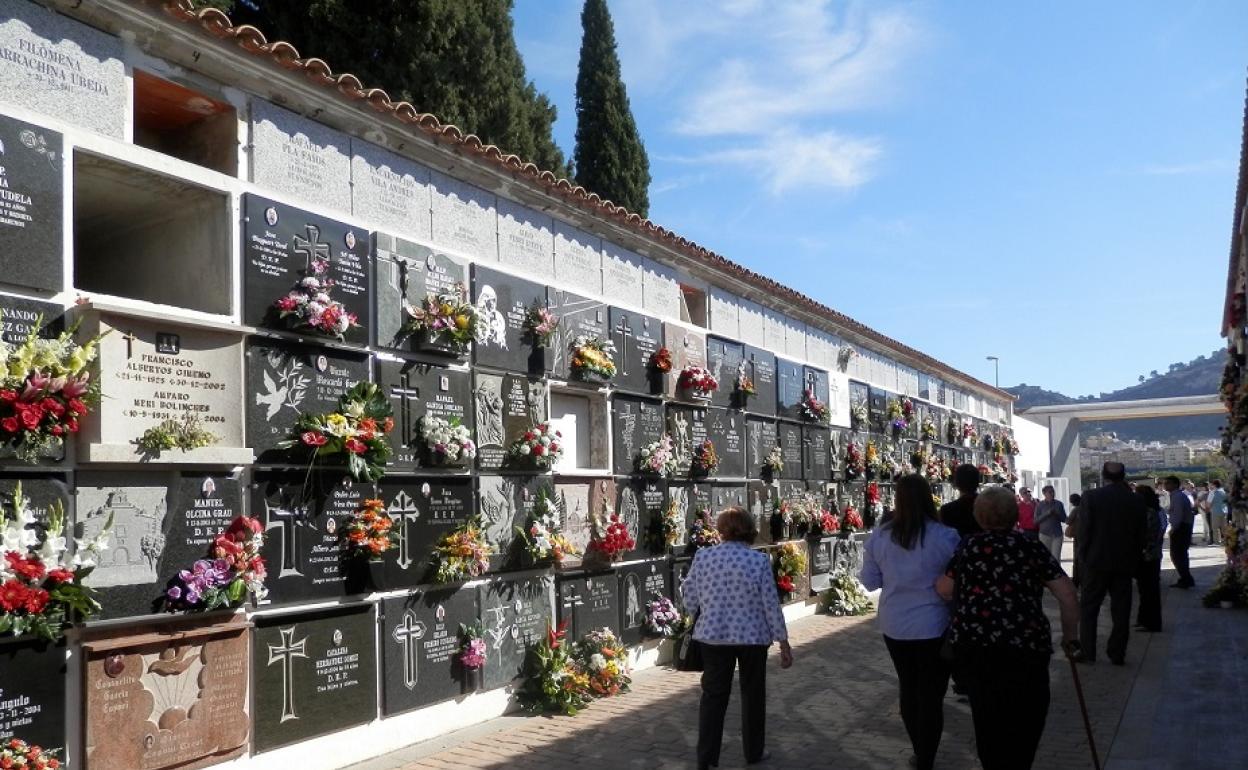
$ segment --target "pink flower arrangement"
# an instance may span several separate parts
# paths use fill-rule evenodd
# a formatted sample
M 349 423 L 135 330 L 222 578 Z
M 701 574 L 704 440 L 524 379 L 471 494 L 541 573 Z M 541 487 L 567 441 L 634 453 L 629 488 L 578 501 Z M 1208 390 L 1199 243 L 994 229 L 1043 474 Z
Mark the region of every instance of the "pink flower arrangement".
M 310 264 L 308 274 L 289 292 L 274 303 L 280 319 L 286 320 L 294 330 L 315 332 L 341 339 L 348 330 L 359 326 L 357 316 L 350 312 L 330 295 L 335 283 L 332 279 L 326 277 L 329 265 L 328 259 L 313 259 Z
M 709 398 L 711 394 L 718 389 L 718 381 L 706 368 L 695 365 L 690 365 L 681 370 L 678 379 L 678 388 L 689 393 L 693 396 L 699 398 Z
M 540 470 L 549 469 L 563 456 L 562 433 L 547 422 L 542 422 L 529 429 L 520 439 L 513 443 L 509 450 L 509 456 L 513 463 L 535 467 Z

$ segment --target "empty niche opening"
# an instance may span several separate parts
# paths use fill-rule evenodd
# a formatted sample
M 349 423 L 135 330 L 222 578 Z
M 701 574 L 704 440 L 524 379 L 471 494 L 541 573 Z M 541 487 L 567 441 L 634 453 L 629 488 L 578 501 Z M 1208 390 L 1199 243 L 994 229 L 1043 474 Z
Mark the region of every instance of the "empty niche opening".
M 73 217 L 74 287 L 82 292 L 100 293 L 222 315 L 231 313 L 231 294 L 229 202 L 226 194 L 80 151 L 74 154 L 74 213 Z
M 136 69 L 134 77 L 134 144 L 231 176 L 237 176 L 238 152 L 238 128 L 236 110 L 228 103 L 211 97 L 188 87 Z
M 707 324 L 708 304 L 706 292 L 695 287 L 680 283 L 681 297 L 681 313 L 683 321 L 705 328 Z
M 563 456 L 553 469 L 560 474 L 581 471 L 604 471 L 610 467 L 609 446 L 608 406 L 605 396 L 596 393 L 590 394 L 552 390 L 550 414 L 552 426 L 563 434 L 564 449 Z

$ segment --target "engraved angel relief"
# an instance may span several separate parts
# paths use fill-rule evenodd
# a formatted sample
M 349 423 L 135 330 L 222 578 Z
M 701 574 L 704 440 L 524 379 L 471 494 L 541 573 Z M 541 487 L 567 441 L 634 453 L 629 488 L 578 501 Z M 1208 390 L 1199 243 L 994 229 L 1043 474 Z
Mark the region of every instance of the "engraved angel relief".
M 298 413 L 305 397 L 310 380 L 300 372 L 305 366 L 293 356 L 277 351 L 270 351 L 264 355 L 267 366 L 263 373 L 264 392 L 255 394 L 256 405 L 266 407 L 266 420 L 272 420 L 284 408 L 288 408 Z
M 512 523 L 515 519 L 516 507 L 514 497 L 516 484 L 510 480 L 502 479 L 496 489 L 489 491 L 481 490 L 480 505 L 485 525 L 487 541 L 503 549 L 512 540 Z
M 505 439 L 503 420 L 503 402 L 501 396 L 501 379 L 492 378 L 481 380 L 474 394 L 475 402 L 478 447 L 503 447 Z
M 671 421 L 673 426 L 674 454 L 679 464 L 683 467 L 688 465 L 692 458 L 692 439 L 689 427 L 689 419 L 681 412 L 677 411 L 672 414 Z
M 624 486 L 620 493 L 618 515 L 626 527 L 630 536 L 635 542 L 639 542 L 640 506 L 637 496 L 636 490 L 628 486 Z
M 644 603 L 640 576 L 635 573 L 629 573 L 625 578 L 624 600 L 625 628 L 639 628 L 643 625 L 645 618 Z

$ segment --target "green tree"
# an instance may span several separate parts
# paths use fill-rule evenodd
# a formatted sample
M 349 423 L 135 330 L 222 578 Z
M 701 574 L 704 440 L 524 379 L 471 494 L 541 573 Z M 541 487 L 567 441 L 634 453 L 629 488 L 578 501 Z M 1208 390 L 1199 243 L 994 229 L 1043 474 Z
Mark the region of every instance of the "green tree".
M 289 40 L 304 57 L 318 57 L 329 63 L 336 73 L 354 73 L 366 87 L 382 87 L 393 99 L 410 101 L 415 107 L 543 168 L 570 177 L 570 170 L 551 132 L 557 114 L 552 102 L 527 79 L 522 58 L 515 43 L 510 0 L 209 0 L 202 2 L 228 11 L 237 23 L 255 24 L 269 39 Z
M 574 160 L 577 183 L 605 198 L 643 216 L 648 216 L 648 188 L 651 179 L 648 158 L 631 111 L 625 86 L 622 79 L 612 20 L 605 0 L 586 0 L 582 14 L 583 35 L 576 87 L 576 105 L 577 125 L 575 139 Z

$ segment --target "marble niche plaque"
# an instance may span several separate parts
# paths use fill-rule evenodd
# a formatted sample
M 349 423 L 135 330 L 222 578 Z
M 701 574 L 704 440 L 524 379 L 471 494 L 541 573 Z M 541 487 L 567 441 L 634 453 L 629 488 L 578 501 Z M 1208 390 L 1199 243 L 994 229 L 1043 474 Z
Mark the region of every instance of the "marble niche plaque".
M 746 476 L 750 478 L 769 478 L 772 473 L 763 466 L 772 449 L 778 445 L 778 434 L 777 425 L 774 420 L 763 418 L 747 417 L 746 422 Z
M 740 379 L 749 376 L 743 345 L 723 338 L 711 336 L 707 338 L 707 367 L 718 383 L 719 387 L 712 395 L 711 402 L 713 406 L 744 408 L 748 405 L 749 398 L 736 387 Z
M 666 429 L 663 404 L 657 401 L 616 395 L 612 400 L 613 463 L 615 473 L 623 475 L 637 472 L 637 462 L 641 449 L 661 439 Z
M 66 746 L 66 651 L 64 645 L 53 645 L 41 640 L 28 638 L 0 641 L 0 743 L 15 737 L 48 749 L 60 749 Z
M 547 287 L 475 264 L 473 270 L 474 300 L 478 315 L 478 331 L 474 349 L 475 363 L 480 366 L 540 377 L 545 370 L 549 348 L 537 345 L 525 327 L 527 314 L 534 308 L 545 306 L 547 299 Z
M 360 140 L 352 140 L 352 213 L 394 231 L 425 239 L 431 239 L 431 195 L 429 187 L 429 169 L 377 146 Z
M 207 767 L 241 755 L 246 752 L 250 731 L 247 702 L 248 684 L 248 627 L 241 623 L 212 626 L 190 626 L 168 640 L 150 635 L 105 638 L 85 643 L 84 704 L 86 765 L 94 770 L 121 770 Z
M 630 307 L 644 308 L 644 259 L 639 255 L 609 242 L 603 242 L 603 295 Z
M 371 721 L 376 715 L 376 626 L 372 605 L 355 605 L 304 615 L 266 617 L 257 621 L 252 644 L 254 746 L 258 753 Z
M 848 376 L 841 372 L 833 371 L 828 374 L 828 399 L 825 403 L 827 404 L 829 413 L 829 424 L 835 427 L 851 427 L 850 402 L 850 392 Z
M 833 567 L 833 553 L 835 538 L 825 538 L 819 541 L 811 543 L 811 549 L 809 565 L 810 577 L 810 589 L 812 594 L 816 595 L 830 587 L 830 580 Z
M 523 578 L 495 580 L 477 587 L 481 622 L 487 649 L 487 660 L 483 675 L 484 689 L 492 689 L 509 684 L 520 674 L 529 648 L 540 641 L 554 621 L 553 578 L 549 576 L 535 576 Z
M 293 329 L 290 319 L 281 319 L 275 303 L 308 277 L 332 281 L 329 297 L 358 318 L 358 326 L 347 331 L 342 340 L 348 344 L 363 345 L 368 342 L 371 323 L 371 285 L 370 233 L 366 230 L 248 193 L 243 196 L 243 323 L 283 331 L 309 338 L 334 338 L 317 332 Z M 326 273 L 314 276 L 314 265 L 326 264 Z
M 497 470 L 508 465 L 508 448 L 531 428 L 549 418 L 549 401 L 547 384 L 541 380 L 536 380 L 513 374 L 489 374 L 478 371 L 475 375 L 475 386 L 473 394 L 476 435 L 478 450 L 477 463 L 480 470 Z
M 557 479 L 554 486 L 554 503 L 558 511 L 565 535 L 579 553 L 584 554 L 590 540 L 590 511 L 602 511 L 604 504 L 616 499 L 615 481 L 603 479 L 567 479 Z
M 831 460 L 831 447 L 830 432 L 828 428 L 811 425 L 802 426 L 803 459 L 802 464 L 802 477 L 809 482 L 823 482 L 830 481 L 832 477 Z
M 258 99 L 253 99 L 251 106 L 251 140 L 252 181 L 261 186 L 330 209 L 345 210 L 352 196 L 350 137 L 322 124 Z
M 712 510 L 716 516 L 725 509 L 731 507 L 737 507 L 746 508 L 749 499 L 747 487 L 742 484 L 729 484 L 717 483 L 712 486 Z
M 439 587 L 383 600 L 381 637 L 382 653 L 382 711 L 388 716 L 459 696 L 466 691 L 464 670 L 458 661 L 460 625 L 473 625 L 479 617 L 478 590 Z
M 75 536 L 86 539 L 99 534 L 111 515 L 113 527 L 108 549 L 100 552 L 96 568 L 87 579 L 103 609 L 96 620 L 148 615 L 164 611 L 161 601 L 165 588 L 180 570 L 190 568 L 195 561 L 207 557 L 211 543 L 243 511 L 241 480 L 228 474 L 182 473 L 151 471 L 82 471 L 77 476 L 75 508 Z
M 0 115 L 0 181 L 0 252 L 5 254 L 3 283 L 55 292 L 63 289 L 63 214 L 64 204 L 63 181 L 63 141 L 60 133 Z M 0 72 L 6 57 L 0 54 Z
M 707 363 L 707 352 L 706 337 L 702 332 L 696 331 L 675 324 L 667 323 L 664 326 L 664 346 L 671 351 L 673 364 L 671 372 L 666 378 L 665 388 L 667 397 L 690 401 L 705 401 L 678 387 L 679 374 L 686 366 L 698 366 L 705 367 Z
M 693 454 L 703 443 L 708 438 L 707 409 L 670 403 L 667 408 L 667 417 L 668 433 L 672 436 L 677 465 L 677 471 L 673 477 L 686 477 L 691 474 Z
M 840 480 L 845 478 L 845 453 L 847 445 L 852 439 L 850 432 L 845 430 L 832 429 L 829 433 L 828 451 L 829 455 L 829 467 L 833 480 Z
M 619 567 L 616 571 L 619 582 L 620 616 L 619 627 L 621 640 L 627 645 L 638 645 L 645 634 L 645 625 L 648 603 L 662 597 L 671 598 L 671 575 L 666 560 L 656 559 Z
M 605 572 L 562 577 L 555 579 L 558 602 L 557 610 L 559 623 L 568 622 L 567 634 L 569 639 L 578 639 L 589 632 L 609 628 L 618 635 L 620 631 L 619 583 L 614 572 Z
M 849 385 L 849 390 L 851 411 L 856 407 L 861 406 L 869 412 L 870 404 L 870 387 L 864 383 L 850 380 Z M 856 432 L 866 432 L 870 430 L 870 422 L 869 417 L 867 424 L 857 424 L 851 417 L 851 428 Z
M 777 405 L 777 414 L 783 418 L 798 420 L 803 419 L 801 405 L 803 397 L 804 382 L 803 377 L 803 367 L 799 364 L 783 359 L 776 359 Z
M 655 369 L 652 363 L 653 356 L 663 345 L 663 325 L 657 318 L 611 306 L 609 315 L 612 341 L 615 345 L 617 372 L 612 384 L 617 390 L 646 395 L 656 395 L 663 393 L 664 375 Z
M 392 521 L 398 547 L 387 552 L 381 564 L 381 588 L 388 590 L 414 587 L 432 579 L 433 549 L 442 538 L 469 520 L 476 511 L 472 481 L 468 478 L 440 477 L 410 477 L 386 476 L 378 482 L 377 493 Z
M 87 462 L 131 462 L 247 464 L 255 458 L 244 440 L 242 413 L 242 338 L 236 333 L 92 310 L 86 314 L 81 327 L 84 335 L 107 334 L 99 343 L 98 370 L 100 383 L 107 397 L 85 418 L 79 438 L 80 459 Z M 212 445 L 189 450 L 176 449 L 150 454 L 135 443 L 145 432 L 167 420 L 181 421 L 190 416 L 218 439 Z
M 471 467 L 471 460 L 450 464 L 439 462 L 427 447 L 421 428 L 421 417 L 441 418 L 450 422 L 457 421 L 472 431 L 475 416 L 472 408 L 471 377 L 468 372 L 414 361 L 391 361 L 378 359 L 376 363 L 376 381 L 390 397 L 396 427 L 388 436 L 393 452 L 388 465 L 401 469 L 434 468 L 450 472 Z
M 868 402 L 869 412 L 872 428 L 876 433 L 888 434 L 887 425 L 887 402 L 892 395 L 886 391 L 872 387 L 869 391 L 869 398 Z
M 656 477 L 621 477 L 616 480 L 615 510 L 628 529 L 629 534 L 637 546 L 625 558 L 664 553 L 666 549 L 661 529 L 662 517 L 666 503 L 666 481 Z
M 746 444 L 744 418 L 741 412 L 723 408 L 713 407 L 707 410 L 707 434 L 714 444 L 719 460 L 719 466 L 713 475 L 724 478 L 740 478 L 746 476 Z
M 829 372 L 814 367 L 806 366 L 802 372 L 803 391 L 811 391 L 819 401 L 827 405 L 829 401 Z
M 687 558 L 679 558 L 673 559 L 671 567 L 673 598 L 678 607 L 685 609 L 682 596 L 681 589 L 689 570 L 692 565 L 692 557 Z
M 430 173 L 433 242 L 439 245 L 472 258 L 492 262 L 498 259 L 497 213 L 494 195 L 435 170 Z
M 548 280 L 554 277 L 554 250 L 553 221 L 551 217 L 500 197 L 497 201 L 498 213 L 498 241 L 499 261 L 525 275 L 529 275 L 541 280 Z
M 602 295 L 602 256 L 601 239 L 555 219 L 554 224 L 554 272 L 557 280 L 575 290 L 592 295 Z
M 743 352 L 746 365 L 746 371 L 755 384 L 756 395 L 747 400 L 745 408 L 749 412 L 763 415 L 774 416 L 777 411 L 777 382 L 776 357 L 766 350 L 746 345 Z
M 350 476 L 337 477 L 330 474 L 309 474 L 304 470 L 288 471 L 257 471 L 253 475 L 250 493 L 250 515 L 259 519 L 265 528 L 265 540 L 262 551 L 267 567 L 268 602 L 279 604 L 331 598 L 367 592 L 369 585 L 366 562 L 349 557 L 343 535 L 346 526 L 365 500 L 374 496 L 373 485 L 354 482 Z
M 679 281 L 674 270 L 651 259 L 646 259 L 644 263 L 643 297 L 645 311 L 664 319 L 680 319 L 683 299 Z
M 120 140 L 123 136 L 129 96 L 122 54 L 123 41 L 25 0 L 0 0 L 0 89 L 5 93 L 5 101 Z
M 339 407 L 339 399 L 356 383 L 369 380 L 369 359 L 366 355 L 319 347 L 252 338 L 246 348 L 246 377 L 248 397 L 246 403 L 246 444 L 255 450 L 258 463 L 298 463 L 303 456 L 299 449 L 286 450 L 278 448 L 278 443 L 295 437 L 295 426 L 302 413 L 320 414 L 336 411 Z
M 373 288 L 376 310 L 371 338 L 375 346 L 405 353 L 428 354 L 442 359 L 466 357 L 466 352 L 450 351 L 444 346 L 426 343 L 419 334 L 408 334 L 404 327 L 410 319 L 407 307 L 420 305 L 427 296 L 465 291 L 468 285 L 467 268 L 463 262 L 429 247 L 383 233 L 373 233 L 373 242 L 375 282 Z
M 747 509 L 754 521 L 758 534 L 758 543 L 767 543 L 771 541 L 769 523 L 775 505 L 776 489 L 768 483 L 763 481 L 750 481 L 747 485 L 746 491 L 747 499 Z
M 677 508 L 682 514 L 684 525 L 680 545 L 686 544 L 689 531 L 695 519 L 700 512 L 712 513 L 714 511 L 713 486 L 708 482 L 674 482 L 669 483 L 668 488 L 669 502 L 674 502 Z
M 798 425 L 782 422 L 777 425 L 777 441 L 781 448 L 784 467 L 780 475 L 781 478 L 790 479 L 801 479 L 803 467 L 803 454 L 802 427 Z
M 588 298 L 568 291 L 549 289 L 548 294 L 548 306 L 560 320 L 548 362 L 550 374 L 555 378 L 574 381 L 570 366 L 573 341 L 579 336 L 607 341 L 610 336 L 609 307 L 599 300 Z
M 547 485 L 546 480 L 533 476 L 503 476 L 481 475 L 478 479 L 478 503 L 487 541 L 495 547 L 496 553 L 491 559 L 491 571 L 513 571 L 530 565 L 523 540 L 517 533 L 518 528 L 523 529 L 532 513 L 540 490 Z

